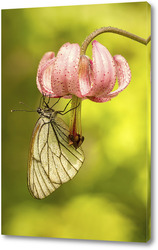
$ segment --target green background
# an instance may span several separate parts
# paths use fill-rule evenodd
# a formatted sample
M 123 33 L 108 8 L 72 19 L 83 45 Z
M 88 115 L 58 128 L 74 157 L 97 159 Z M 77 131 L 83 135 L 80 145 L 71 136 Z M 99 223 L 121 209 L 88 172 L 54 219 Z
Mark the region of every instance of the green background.
M 123 29 L 147 39 L 150 34 L 150 7 L 146 1 L 141 3 L 132 3 L 78 6 L 2 10 L 2 17 L 2 158 L 2 234 L 14 235 L 101 240 L 116 241 L 138 241 L 143 242 L 148 240 L 150 236 L 150 129 L 150 44 L 146 46 L 115 34 L 103 34 L 95 39 L 106 46 L 112 55 L 120 54 L 126 58 L 131 68 L 132 78 L 130 85 L 121 93 L 109 102 L 99 104 L 84 99 L 82 106 L 82 127 L 85 138 L 83 145 L 86 158 L 82 168 L 74 179 L 58 189 L 46 199 L 42 200 L 33 199 L 27 190 L 27 164 L 30 139 L 38 114 L 34 113 L 20 112 L 11 113 L 10 109 L 30 109 L 27 107 L 19 104 L 19 100 L 35 110 L 39 106 L 40 95 L 36 85 L 36 74 L 39 61 L 45 52 L 54 51 L 56 55 L 61 46 L 66 42 L 82 44 L 85 38 L 96 29 L 105 26 L 111 26 Z M 63 99 L 57 108 L 61 110 L 68 101 Z M 91 57 L 91 44 L 88 49 L 87 54 Z M 63 118 L 68 121 L 69 115 Z

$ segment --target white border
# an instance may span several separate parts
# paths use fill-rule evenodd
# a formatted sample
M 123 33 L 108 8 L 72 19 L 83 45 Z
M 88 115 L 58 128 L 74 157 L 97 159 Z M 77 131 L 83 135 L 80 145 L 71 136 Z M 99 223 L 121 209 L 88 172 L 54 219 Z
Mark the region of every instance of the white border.
M 158 155 L 156 152 L 157 148 L 158 136 L 158 120 L 157 116 L 158 104 L 158 99 L 156 95 L 158 92 L 158 83 L 156 80 L 155 74 L 157 65 L 156 64 L 156 58 L 158 58 L 157 51 L 157 32 L 156 32 L 158 25 L 157 18 L 158 20 L 158 1 L 152 0 L 148 1 L 152 6 L 152 66 L 152 123 L 153 121 L 152 130 L 152 184 L 153 182 L 152 189 L 152 224 L 152 238 L 150 242 L 146 243 L 127 243 L 107 242 L 76 240 L 62 240 L 56 239 L 38 238 L 24 237 L 0 236 L 0 249 L 11 249 L 15 248 L 16 250 L 27 249 L 31 250 L 35 248 L 39 250 L 48 249 L 62 249 L 69 248 L 69 250 L 73 249 L 77 250 L 82 248 L 82 250 L 86 249 L 102 249 L 111 250 L 116 249 L 120 250 L 125 249 L 144 250 L 144 248 L 148 248 L 154 250 L 158 248 L 158 217 L 157 213 L 158 209 L 158 197 L 157 193 L 158 187 L 158 182 L 156 178 L 158 178 L 158 164 L 156 155 Z M 0 4 L 1 9 L 22 8 L 36 7 L 59 6 L 75 5 L 92 4 L 121 3 L 119 2 L 145 2 L 143 1 L 125 1 L 87 0 L 69 1 L 71 0 L 60 0 L 56 1 L 52 0 L 29 0 L 25 1 L 13 0 L 2 0 Z
M 5 1 L 1 1 L 1 5 L 0 3 L 1 9 L 21 8 L 39 7 L 43 7 L 60 6 L 77 5 L 95 4 L 115 3 L 130 2 L 144 2 L 146 1 L 141 1 L 121 0 L 119 1 L 115 0 L 111 1 L 103 0 L 80 0 L 76 1 L 70 0 L 57 0 L 59 1 L 53 0 L 29 0 L 25 1 L 13 0 L 15 1 L 9 0 L 3 0 Z M 155 2 L 153 1 L 149 1 L 149 3 L 151 2 Z

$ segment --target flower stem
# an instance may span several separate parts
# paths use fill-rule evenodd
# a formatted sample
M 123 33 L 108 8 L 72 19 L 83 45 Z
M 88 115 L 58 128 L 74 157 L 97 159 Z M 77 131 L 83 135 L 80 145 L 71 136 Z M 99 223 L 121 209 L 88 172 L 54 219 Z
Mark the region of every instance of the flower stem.
M 124 36 L 136 41 L 145 45 L 146 45 L 150 42 L 151 38 L 151 36 L 150 36 L 146 39 L 140 37 L 136 35 L 121 29 L 116 28 L 112 27 L 108 26 L 110 27 L 103 27 L 101 28 L 96 30 L 89 35 L 84 41 L 81 47 L 81 55 L 84 55 L 86 52 L 86 50 L 90 42 L 97 36 L 103 33 L 108 33 L 106 32 L 114 33 Z

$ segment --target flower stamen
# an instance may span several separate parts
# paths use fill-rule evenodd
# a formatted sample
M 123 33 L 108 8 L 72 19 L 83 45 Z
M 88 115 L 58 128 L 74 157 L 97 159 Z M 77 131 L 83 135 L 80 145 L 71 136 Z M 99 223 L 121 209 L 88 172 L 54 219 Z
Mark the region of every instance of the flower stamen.
M 72 98 L 72 102 L 70 118 L 70 127 L 69 141 L 69 145 L 73 145 L 76 149 L 79 147 L 80 147 L 84 140 L 84 137 L 82 135 L 81 118 L 81 107 L 82 99 L 77 97 L 73 95 Z

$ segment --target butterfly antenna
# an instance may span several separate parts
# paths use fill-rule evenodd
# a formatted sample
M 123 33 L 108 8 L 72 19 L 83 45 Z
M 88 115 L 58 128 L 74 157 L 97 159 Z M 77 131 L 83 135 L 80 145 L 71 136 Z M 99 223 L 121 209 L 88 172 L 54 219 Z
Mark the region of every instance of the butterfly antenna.
M 37 112 L 37 110 L 21 110 L 23 109 L 16 110 L 12 109 L 14 110 L 11 110 L 11 112 L 21 111 L 30 112 Z
M 21 104 L 25 106 L 27 109 L 28 107 L 28 110 L 24 110 L 24 111 L 33 112 L 35 111 L 30 107 L 24 103 L 20 101 L 19 104 Z
M 20 101 L 19 104 L 20 104 L 27 106 L 25 107 L 29 109 L 15 109 L 11 110 L 11 112 L 21 111 L 30 112 L 37 112 L 37 110 L 34 110 L 29 107 L 29 106 L 24 103 Z

